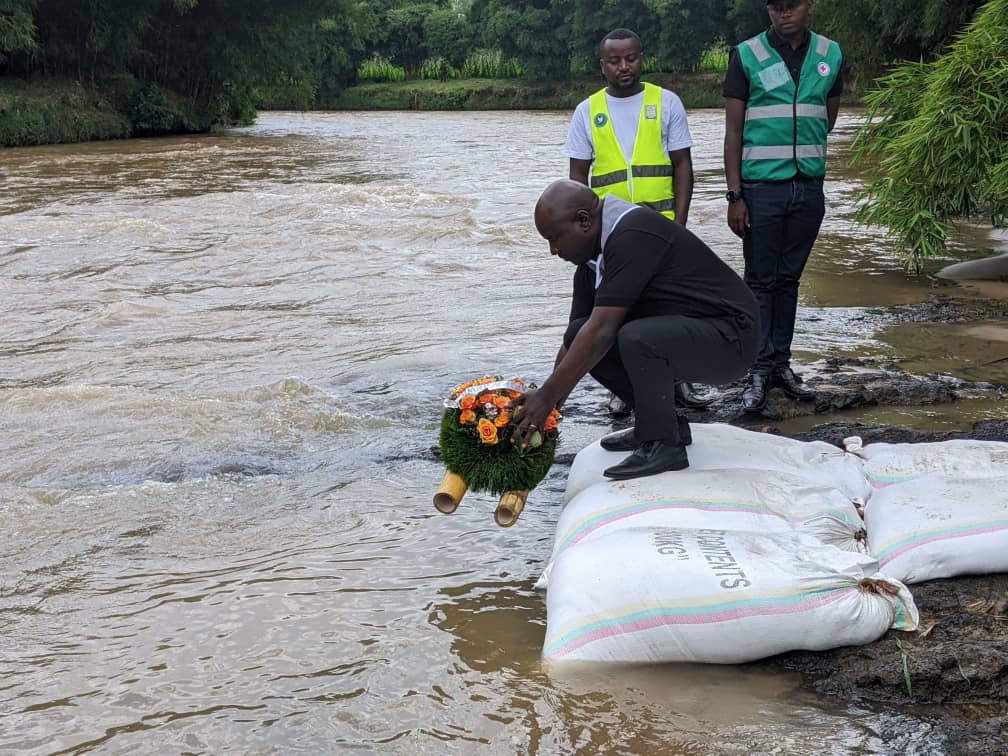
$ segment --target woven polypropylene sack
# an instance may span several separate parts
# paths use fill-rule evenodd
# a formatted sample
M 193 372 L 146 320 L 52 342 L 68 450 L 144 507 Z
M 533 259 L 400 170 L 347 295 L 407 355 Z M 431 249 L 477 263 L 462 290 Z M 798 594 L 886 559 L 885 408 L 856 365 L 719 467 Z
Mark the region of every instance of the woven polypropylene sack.
M 852 499 L 864 500 L 871 490 L 865 478 L 861 458 L 825 442 L 804 442 L 718 423 L 706 424 L 691 424 L 693 443 L 687 449 L 690 468 L 694 470 L 742 468 L 786 473 L 807 478 L 816 484 L 836 488 Z M 564 501 L 569 501 L 588 486 L 607 480 L 602 473 L 606 468 L 616 464 L 627 456 L 627 452 L 607 452 L 596 442 L 584 448 L 576 455 L 569 474 Z
M 886 573 L 909 584 L 958 575 L 1008 572 L 1008 477 L 965 480 L 931 476 L 889 486 L 874 492 L 866 505 L 865 516 L 869 547 Z
M 819 650 L 873 642 L 891 628 L 910 630 L 917 628 L 918 612 L 904 585 L 877 572 L 877 562 L 868 556 L 831 547 L 797 533 L 762 533 L 666 528 L 628 528 L 566 550 L 556 559 L 547 596 L 547 627 L 543 656 L 548 662 L 684 662 L 743 663 L 791 650 Z

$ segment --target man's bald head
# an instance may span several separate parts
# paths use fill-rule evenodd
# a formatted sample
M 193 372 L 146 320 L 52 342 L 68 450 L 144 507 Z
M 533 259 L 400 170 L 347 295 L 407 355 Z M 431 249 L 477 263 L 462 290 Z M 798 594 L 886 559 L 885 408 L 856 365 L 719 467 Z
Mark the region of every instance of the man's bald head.
M 560 215 L 568 215 L 579 209 L 592 209 L 598 204 L 599 198 L 590 188 L 579 182 L 568 179 L 560 179 L 549 185 L 539 198 L 536 207 L 537 216 L 541 210 L 553 216 Z
M 576 181 L 564 179 L 550 184 L 540 197 L 535 208 L 535 224 L 538 231 L 549 243 L 551 253 L 576 264 L 584 263 L 593 257 L 601 231 L 601 204 L 598 196 L 588 187 Z

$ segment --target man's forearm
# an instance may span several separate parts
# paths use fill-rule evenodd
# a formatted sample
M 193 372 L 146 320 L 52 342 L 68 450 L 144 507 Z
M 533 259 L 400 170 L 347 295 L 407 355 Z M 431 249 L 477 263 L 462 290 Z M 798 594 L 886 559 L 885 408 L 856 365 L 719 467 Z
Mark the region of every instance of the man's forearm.
M 577 334 L 571 346 L 558 355 L 558 361 L 553 371 L 540 388 L 555 404 L 562 403 L 581 379 L 602 359 L 615 343 L 618 325 L 595 322 L 590 318 Z
M 724 152 L 723 156 L 727 189 L 738 192 L 741 188 L 741 140 L 740 135 L 727 132 L 724 141 Z
M 675 166 L 675 220 L 681 224 L 686 225 L 693 192 L 694 178 L 691 161 L 683 161 Z

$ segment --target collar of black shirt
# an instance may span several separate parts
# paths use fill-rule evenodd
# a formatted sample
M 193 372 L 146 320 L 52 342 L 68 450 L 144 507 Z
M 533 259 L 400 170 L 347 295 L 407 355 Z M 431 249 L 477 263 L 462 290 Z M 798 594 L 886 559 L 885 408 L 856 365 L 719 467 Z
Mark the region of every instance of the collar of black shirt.
M 767 38 L 772 47 L 779 49 L 789 46 L 788 42 L 778 35 L 771 25 L 767 33 Z M 809 30 L 805 29 L 803 41 L 795 51 L 796 52 L 807 48 L 809 44 L 811 35 Z

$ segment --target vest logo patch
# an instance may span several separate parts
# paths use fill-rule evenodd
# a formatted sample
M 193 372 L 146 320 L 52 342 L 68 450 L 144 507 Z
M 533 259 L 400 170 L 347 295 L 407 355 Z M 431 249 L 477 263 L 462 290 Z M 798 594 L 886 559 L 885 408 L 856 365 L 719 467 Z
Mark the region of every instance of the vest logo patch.
M 598 113 L 594 118 L 594 125 L 598 128 L 602 128 L 606 125 L 608 121 L 608 116 L 604 113 Z
M 645 119 L 652 120 L 657 120 L 657 106 L 653 105 L 647 105 L 645 108 Z
M 821 77 L 827 77 L 831 72 L 831 68 L 829 64 L 825 61 L 820 61 L 817 67 L 818 72 Z

